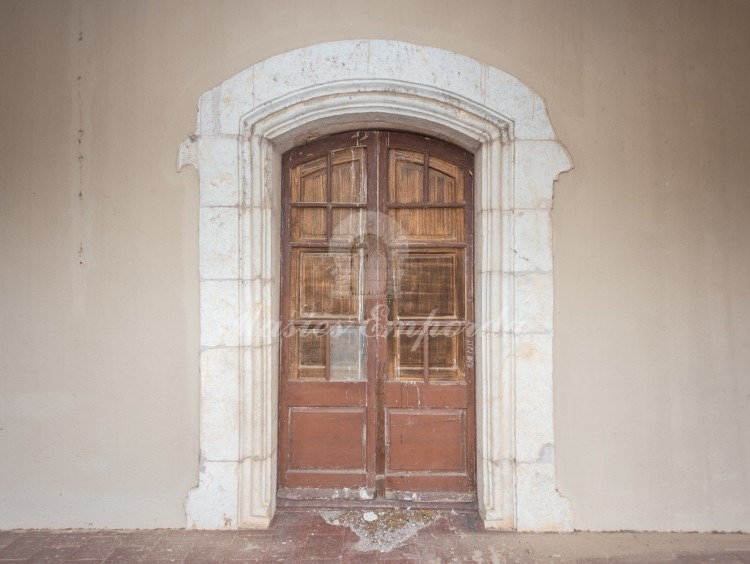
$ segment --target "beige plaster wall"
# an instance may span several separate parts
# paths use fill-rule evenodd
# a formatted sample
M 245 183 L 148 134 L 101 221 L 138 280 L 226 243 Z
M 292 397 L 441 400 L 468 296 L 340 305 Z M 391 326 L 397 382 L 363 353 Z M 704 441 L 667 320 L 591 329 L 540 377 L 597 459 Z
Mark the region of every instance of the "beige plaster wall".
M 198 376 L 197 178 L 192 171 L 175 172 L 177 146 L 193 129 L 199 95 L 247 66 L 282 51 L 327 40 L 365 37 L 403 40 L 452 50 L 513 73 L 545 98 L 557 133 L 571 153 L 576 167 L 557 182 L 553 215 L 555 250 L 555 399 L 559 490 L 573 502 L 577 529 L 750 530 L 750 221 L 750 142 L 745 130 L 750 126 L 750 5 L 745 2 L 420 1 L 212 2 L 195 1 L 85 2 L 1 1 L 0 7 L 0 527 L 182 527 L 184 495 L 198 477 Z

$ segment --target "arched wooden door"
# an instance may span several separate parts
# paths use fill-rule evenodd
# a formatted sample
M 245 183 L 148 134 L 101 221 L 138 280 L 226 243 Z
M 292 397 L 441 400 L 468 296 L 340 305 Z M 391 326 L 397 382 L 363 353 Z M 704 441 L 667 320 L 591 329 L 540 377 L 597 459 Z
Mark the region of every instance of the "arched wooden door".
M 282 237 L 282 323 L 279 425 L 279 496 L 297 498 L 390 499 L 471 501 L 475 499 L 475 459 L 473 301 L 473 156 L 459 148 L 436 139 L 401 132 L 359 131 L 334 135 L 291 150 L 283 158 Z

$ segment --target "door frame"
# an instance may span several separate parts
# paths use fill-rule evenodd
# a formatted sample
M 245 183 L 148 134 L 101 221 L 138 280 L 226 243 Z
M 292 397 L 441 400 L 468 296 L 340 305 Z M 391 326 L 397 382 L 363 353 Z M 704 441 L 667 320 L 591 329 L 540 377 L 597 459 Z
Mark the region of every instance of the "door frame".
M 475 271 L 477 462 L 478 505 L 486 527 L 537 531 L 573 529 L 570 503 L 556 491 L 552 383 L 552 252 L 550 218 L 553 180 L 572 166 L 569 157 L 556 138 L 542 100 L 517 79 L 497 69 L 451 52 L 393 41 L 366 40 L 324 43 L 272 57 L 247 69 L 201 96 L 196 133 L 180 145 L 180 166 L 190 163 L 200 171 L 201 372 L 200 431 L 201 466 L 198 486 L 190 491 L 186 502 L 187 527 L 202 528 L 266 527 L 275 513 L 279 345 L 280 155 L 290 148 L 316 136 L 359 128 L 406 129 L 444 139 L 475 153 Z
M 364 499 L 424 501 L 469 502 L 476 501 L 474 356 L 465 353 L 474 350 L 474 278 L 473 177 L 474 155 L 443 140 L 403 131 L 377 130 L 356 130 L 330 135 L 296 147 L 282 156 L 281 317 L 279 404 L 277 497 L 296 499 Z M 365 379 L 345 380 L 327 379 L 333 345 L 326 339 L 323 381 L 316 366 L 314 379 L 296 377 L 294 336 L 302 325 L 337 325 L 336 316 L 306 317 L 293 305 L 302 281 L 293 266 L 295 253 L 353 252 L 356 247 L 364 251 L 359 257 L 363 262 L 358 316 L 367 333 Z M 422 320 L 406 318 L 406 323 L 423 323 L 436 329 L 460 326 L 459 333 L 465 335 L 456 355 L 460 376 L 443 380 L 434 372 L 428 377 L 430 362 L 422 357 L 422 381 L 402 380 L 393 373 L 390 331 L 404 330 L 406 326 L 382 311 L 399 311 L 400 295 L 387 298 L 392 273 L 391 256 L 407 253 L 455 253 L 460 256 L 457 283 L 460 312 L 453 317 L 432 319 L 434 312 Z M 441 456 L 453 443 L 461 452 L 463 471 L 415 469 L 410 474 L 390 468 L 393 452 L 389 447 L 389 418 L 417 416 L 417 420 L 458 412 L 461 419 L 462 438 L 459 443 L 443 442 L 435 455 Z M 293 467 L 294 447 L 293 415 L 307 418 L 309 425 L 316 417 L 355 416 L 364 412 L 360 467 Z M 353 158 L 348 150 L 355 147 L 360 150 L 361 181 L 358 187 L 365 200 L 335 203 L 329 191 L 323 200 L 309 201 L 292 196 L 296 185 L 300 191 L 301 178 L 292 172 L 327 157 L 325 190 L 332 191 L 331 169 L 335 152 Z M 392 212 L 395 208 L 424 209 L 441 205 L 460 214 L 460 230 L 453 239 L 437 236 L 428 242 L 416 238 L 401 239 L 393 232 L 402 230 Z M 400 203 L 391 192 L 396 189 L 393 151 L 406 151 L 424 158 L 419 202 Z M 440 163 L 455 165 L 462 195 L 449 200 L 432 202 L 427 195 L 429 172 Z M 354 206 L 361 212 L 364 239 L 358 244 L 333 240 L 333 206 Z M 300 205 L 309 209 L 327 207 L 324 239 L 294 236 L 294 207 Z M 321 433 L 340 433 L 329 424 L 317 429 Z M 297 453 L 310 456 L 307 444 Z M 352 448 L 336 449 L 353 456 Z M 406 430 L 406 441 L 415 437 Z M 431 349 L 426 344 L 422 354 Z M 349 316 L 342 323 L 351 323 Z

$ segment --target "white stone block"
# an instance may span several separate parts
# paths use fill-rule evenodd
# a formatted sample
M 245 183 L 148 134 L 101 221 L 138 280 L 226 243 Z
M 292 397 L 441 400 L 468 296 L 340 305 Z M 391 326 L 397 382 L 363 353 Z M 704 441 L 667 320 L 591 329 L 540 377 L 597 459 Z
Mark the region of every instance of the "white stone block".
M 200 138 L 198 145 L 199 173 L 200 181 L 200 206 L 237 206 L 239 202 L 239 146 L 237 136 L 205 136 Z
M 500 333 L 505 326 L 506 319 L 504 318 L 503 305 L 504 294 L 503 293 L 503 274 L 499 272 L 488 272 L 481 275 L 477 278 L 477 288 L 475 293 L 478 294 L 480 300 L 477 304 L 477 322 L 481 330 L 493 333 Z
M 241 328 L 243 346 L 255 346 L 264 347 L 278 343 L 280 329 L 279 312 L 280 288 L 276 280 L 255 279 L 242 281 L 241 285 L 242 299 Z
M 509 530 L 514 528 L 515 524 L 514 510 L 515 500 L 515 490 L 513 482 L 514 465 L 511 460 L 492 460 L 487 464 L 483 464 L 485 476 L 478 482 L 482 483 L 481 490 L 478 488 L 479 511 L 486 529 L 495 530 Z
M 549 415 L 553 409 L 552 374 L 552 335 L 520 335 L 515 338 L 514 349 L 516 384 L 515 388 L 516 404 L 516 457 L 519 462 L 535 462 L 554 463 L 554 433 L 553 422 Z
M 196 136 L 190 136 L 184 140 L 180 145 L 178 153 L 178 165 L 177 170 L 179 171 L 184 167 L 188 165 L 194 167 L 197 171 L 199 168 L 198 153 L 198 141 Z
M 269 322 L 275 321 L 269 315 L 268 309 L 271 304 L 264 302 L 264 281 L 260 279 L 246 280 L 241 282 L 242 302 L 242 342 L 243 346 L 261 346 L 265 341 L 264 333 L 269 330 Z
M 312 57 L 309 50 L 302 49 L 280 54 L 254 65 L 254 99 L 256 107 L 273 100 L 280 99 L 310 87 L 334 81 L 367 77 L 368 41 L 343 41 L 322 44 L 318 45 Z
M 514 356 L 516 336 L 512 333 L 504 332 L 496 339 L 496 350 L 493 351 L 493 356 L 496 360 L 502 377 L 512 379 L 515 373 L 515 358 Z M 506 384 L 508 381 L 501 382 L 501 378 L 497 378 L 497 380 L 494 384 L 496 390 L 501 390 L 500 384 Z M 512 392 L 514 396 L 516 392 Z
M 514 158 L 515 185 L 514 194 L 514 209 L 548 209 L 552 208 L 553 188 L 553 182 L 561 172 L 569 170 L 571 163 L 570 159 L 563 147 L 557 142 L 519 141 L 515 143 Z
M 502 138 L 496 138 L 486 144 L 483 148 L 483 152 L 487 157 L 482 175 L 486 180 L 482 189 L 483 195 L 482 209 L 491 210 L 500 210 L 511 209 L 513 193 L 512 189 L 513 183 L 513 147 L 503 143 Z
M 259 207 L 242 208 L 241 215 L 243 239 L 242 276 L 243 279 L 259 279 L 263 277 L 264 271 L 264 265 L 265 235 L 266 231 L 265 226 L 265 214 L 263 209 Z
M 514 212 L 512 247 L 514 272 L 548 272 L 552 270 L 552 241 L 550 212 L 544 210 L 538 211 L 525 210 Z
M 390 80 L 401 80 L 405 82 L 431 86 L 482 104 L 482 92 L 483 66 L 473 59 L 443 50 L 395 41 L 383 40 L 370 40 L 369 45 L 368 69 L 367 73 L 370 78 L 386 78 Z
M 561 496 L 556 489 L 554 463 L 518 463 L 516 468 L 517 514 L 517 530 L 522 531 L 545 532 L 565 532 L 572 531 L 573 525 L 572 510 L 569 501 Z
M 237 208 L 215 207 L 201 207 L 200 212 L 200 274 L 202 279 L 235 279 L 239 277 L 239 250 L 238 243 L 239 217 Z
M 198 487 L 190 491 L 186 502 L 187 528 L 192 529 L 237 529 L 238 517 L 238 462 L 202 462 L 200 471 Z
M 514 256 L 514 230 L 515 216 L 512 211 L 505 211 L 501 213 L 502 221 L 502 236 L 500 249 L 500 253 L 497 252 L 497 247 L 490 251 L 495 255 L 495 260 L 499 265 L 502 272 L 510 273 L 514 272 L 515 263 Z
M 262 279 L 272 281 L 277 285 L 280 275 L 280 254 L 281 246 L 280 239 L 281 219 L 279 211 L 269 207 L 263 210 L 263 228 L 270 233 L 270 237 L 263 238 L 263 258 Z
M 489 272 L 500 272 L 502 269 L 502 252 L 497 252 L 502 250 L 503 239 L 502 230 L 503 226 L 502 219 L 502 213 L 498 210 L 492 210 L 490 211 L 483 211 L 476 215 L 475 234 L 475 254 L 476 258 L 475 267 L 476 272 L 480 273 Z
M 243 357 L 244 383 L 243 396 L 245 401 L 244 422 L 246 428 L 245 437 L 246 441 L 245 450 L 247 454 L 258 460 L 266 458 L 272 453 L 266 451 L 265 446 L 271 443 L 270 436 L 276 430 L 271 428 L 271 421 L 276 419 L 271 415 L 278 411 L 274 409 L 267 409 L 267 403 L 270 398 L 263 377 L 268 368 L 266 348 L 262 346 L 243 347 Z
M 240 469 L 240 513 L 241 517 L 240 526 L 244 528 L 265 528 L 269 526 L 275 510 L 276 502 L 276 458 L 271 454 L 266 454 L 261 457 L 255 453 L 243 459 Z M 276 452 L 276 447 L 266 449 L 267 453 Z M 268 495 L 269 490 L 272 494 Z
M 254 91 L 254 68 L 250 67 L 234 76 L 223 83 L 216 93 L 215 110 L 217 115 L 219 132 L 223 134 L 235 134 L 239 132 L 242 117 L 253 109 L 255 100 Z
M 239 281 L 212 281 L 204 280 L 201 284 L 201 346 L 206 347 L 214 347 L 221 346 L 230 347 L 239 345 Z
M 500 281 L 501 300 L 502 308 L 500 313 L 502 321 L 502 332 L 514 332 L 518 330 L 516 326 L 516 295 L 516 287 L 515 274 L 511 273 L 502 273 L 497 277 Z
M 516 333 L 551 333 L 553 316 L 553 290 L 551 273 L 540 273 L 536 274 L 525 274 L 515 275 L 514 310 L 514 327 Z
M 205 349 L 201 353 L 201 433 L 200 440 L 202 461 L 237 461 L 239 457 L 239 432 L 241 428 L 239 418 L 239 369 L 240 349 L 238 347 Z
M 219 88 L 218 87 L 204 93 L 201 97 L 199 103 L 199 109 L 197 121 L 197 132 L 199 136 L 208 136 L 217 134 L 219 132 L 218 103 Z
M 555 136 L 547 115 L 546 107 L 542 99 L 516 78 L 498 69 L 491 67 L 486 67 L 485 104 L 514 121 L 514 140 L 554 140 Z

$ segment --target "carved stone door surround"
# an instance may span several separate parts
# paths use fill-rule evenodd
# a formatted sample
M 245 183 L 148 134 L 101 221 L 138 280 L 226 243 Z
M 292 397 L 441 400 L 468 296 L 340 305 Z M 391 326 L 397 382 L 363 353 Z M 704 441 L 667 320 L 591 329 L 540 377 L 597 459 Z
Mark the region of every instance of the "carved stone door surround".
M 200 265 L 201 323 L 200 476 L 186 499 L 187 528 L 267 527 L 275 510 L 278 420 L 280 249 L 280 157 L 286 150 L 317 136 L 356 129 L 406 129 L 447 140 L 475 154 L 475 203 L 476 437 L 477 492 L 479 509 L 487 528 L 545 531 L 572 530 L 571 504 L 556 491 L 552 383 L 553 290 L 551 224 L 552 186 L 557 175 L 571 168 L 571 161 L 552 129 L 543 100 L 517 79 L 500 70 L 452 52 L 395 41 L 349 40 L 314 45 L 272 57 L 249 67 L 201 96 L 195 133 L 180 146 L 179 166 L 195 165 L 200 177 Z

